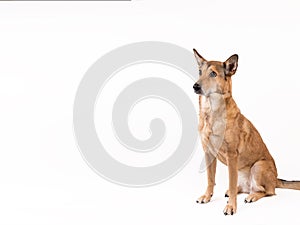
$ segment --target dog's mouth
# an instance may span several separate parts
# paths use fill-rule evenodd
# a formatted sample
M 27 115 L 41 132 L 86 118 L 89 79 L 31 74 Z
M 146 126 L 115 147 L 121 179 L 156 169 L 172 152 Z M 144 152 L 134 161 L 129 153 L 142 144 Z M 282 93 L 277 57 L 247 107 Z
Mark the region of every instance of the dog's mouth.
M 197 90 L 194 90 L 195 93 L 199 95 L 203 95 L 204 94 L 201 89 Z

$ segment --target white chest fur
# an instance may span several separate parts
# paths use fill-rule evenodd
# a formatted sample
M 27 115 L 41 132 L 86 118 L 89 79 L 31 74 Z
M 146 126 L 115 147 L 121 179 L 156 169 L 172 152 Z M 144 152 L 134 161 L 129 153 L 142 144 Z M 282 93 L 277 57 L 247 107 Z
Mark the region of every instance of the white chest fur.
M 201 96 L 201 103 L 200 101 L 201 108 L 200 108 L 202 128 L 200 131 L 202 143 L 205 147 L 205 148 L 216 155 L 223 143 L 226 126 L 226 112 L 225 101 L 222 95 L 218 94 L 213 94 L 208 97 Z

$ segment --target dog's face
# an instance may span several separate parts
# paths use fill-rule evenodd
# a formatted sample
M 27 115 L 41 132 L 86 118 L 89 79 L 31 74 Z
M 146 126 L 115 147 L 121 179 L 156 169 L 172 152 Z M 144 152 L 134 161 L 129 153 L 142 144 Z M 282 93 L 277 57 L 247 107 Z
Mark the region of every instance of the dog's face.
M 198 64 L 199 72 L 199 78 L 197 82 L 193 86 L 195 93 L 198 94 L 208 96 L 211 94 L 216 93 L 222 94 L 231 93 L 231 76 L 235 74 L 238 64 L 238 55 L 233 55 L 224 62 L 212 61 L 207 61 L 194 49 L 194 53 L 196 60 Z

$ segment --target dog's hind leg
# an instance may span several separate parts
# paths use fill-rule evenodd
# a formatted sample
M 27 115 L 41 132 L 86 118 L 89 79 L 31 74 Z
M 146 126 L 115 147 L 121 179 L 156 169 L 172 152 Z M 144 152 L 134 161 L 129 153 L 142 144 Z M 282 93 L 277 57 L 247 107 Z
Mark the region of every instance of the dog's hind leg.
M 275 191 L 277 176 L 276 168 L 273 161 L 271 160 L 262 160 L 257 162 L 252 166 L 251 171 L 251 177 L 250 194 L 246 197 L 245 202 L 245 203 L 249 203 L 254 202 L 265 196 L 270 196 L 275 194 Z
M 244 202 L 245 200 L 245 203 L 251 203 L 256 201 L 260 199 L 261 198 L 266 196 L 266 193 L 264 192 L 255 192 L 250 194 L 245 198 Z

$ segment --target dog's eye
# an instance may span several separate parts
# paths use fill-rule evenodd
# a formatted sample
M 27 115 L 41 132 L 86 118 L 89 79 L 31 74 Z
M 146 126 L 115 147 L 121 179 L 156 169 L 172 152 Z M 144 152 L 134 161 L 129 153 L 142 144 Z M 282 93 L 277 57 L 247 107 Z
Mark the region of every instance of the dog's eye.
M 199 70 L 199 76 L 203 75 L 202 74 L 202 70 Z
M 218 75 L 213 71 L 208 75 L 211 77 L 216 77 Z

